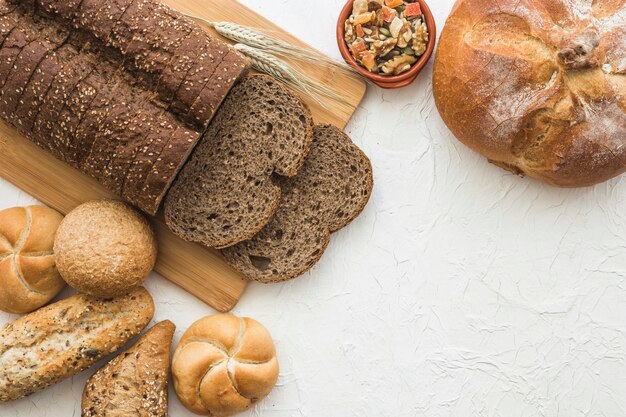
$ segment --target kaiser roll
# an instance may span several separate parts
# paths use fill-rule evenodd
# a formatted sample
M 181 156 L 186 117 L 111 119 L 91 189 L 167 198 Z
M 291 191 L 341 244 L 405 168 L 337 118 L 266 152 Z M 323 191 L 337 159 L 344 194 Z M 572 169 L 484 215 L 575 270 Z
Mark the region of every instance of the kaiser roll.
M 434 67 L 433 90 L 437 106 L 444 121 L 458 139 L 485 156 L 494 163 L 517 174 L 531 176 L 561 187 L 587 186 L 602 182 L 626 171 L 626 0 L 458 0 L 442 32 Z
M 198 414 L 219 417 L 229 416 L 244 411 L 268 395 L 277 382 L 279 367 L 272 338 L 264 326 L 249 318 L 239 318 L 228 314 L 205 317 L 193 324 L 183 336 L 174 354 L 172 365 L 172 371 L 175 391 L 183 404 L 191 411 Z
M 10 208 L 0 212 L 0 309 L 7 312 L 23 314 L 33 311 L 46 304 L 64 288 L 65 283 L 60 276 L 55 265 L 55 257 L 53 253 L 53 244 L 56 231 L 63 218 L 61 214 L 52 209 L 40 206 Z
M 59 227 L 54 244 L 58 270 L 63 278 L 70 286 L 83 293 L 102 298 L 119 296 L 142 284 L 155 265 L 157 253 L 157 243 L 151 226 L 141 214 L 124 203 L 116 201 L 92 201 L 79 206 L 68 214 Z

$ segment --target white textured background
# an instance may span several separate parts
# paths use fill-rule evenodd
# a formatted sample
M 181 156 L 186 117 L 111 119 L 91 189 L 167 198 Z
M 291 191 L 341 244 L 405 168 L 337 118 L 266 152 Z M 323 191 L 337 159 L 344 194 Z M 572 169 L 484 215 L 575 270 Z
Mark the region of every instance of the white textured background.
M 314 270 L 296 281 L 272 286 L 252 285 L 233 313 L 254 317 L 266 325 L 275 337 L 282 369 L 278 389 L 247 416 L 280 417 L 420 416 L 437 417 L 624 417 L 626 411 L 626 177 L 593 188 L 578 190 L 558 190 L 529 179 L 519 179 L 495 167 L 454 140 L 437 114 L 431 93 L 429 65 L 412 86 L 396 92 L 371 89 L 347 130 L 372 159 L 377 180 L 373 197 L 364 214 L 348 228 L 336 234 L 326 255 Z M 246 0 L 248 5 L 332 56 L 339 57 L 334 36 L 335 22 L 343 0 Z M 81 391 L 90 371 L 27 399 L 0 406 L 0 417 L 78 416 Z M 157 302 L 156 320 L 171 319 L 178 325 L 177 340 L 192 322 L 214 311 L 157 275 L 146 284 Z M 32 198 L 0 180 L 0 208 L 33 203 Z M 440 30 L 454 0 L 430 1 Z M 172 394 L 169 413 L 174 417 L 190 416 Z M 0 325 L 15 318 L 0 313 Z

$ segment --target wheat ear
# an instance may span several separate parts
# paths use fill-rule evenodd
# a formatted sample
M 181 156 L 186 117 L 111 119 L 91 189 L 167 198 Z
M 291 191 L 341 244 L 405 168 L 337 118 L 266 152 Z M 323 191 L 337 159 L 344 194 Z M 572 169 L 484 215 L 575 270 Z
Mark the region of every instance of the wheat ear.
M 250 60 L 254 69 L 263 73 L 270 75 L 300 92 L 312 98 L 319 104 L 323 106 L 325 104 L 320 100 L 318 96 L 323 96 L 348 106 L 352 106 L 344 97 L 333 90 L 321 84 L 315 82 L 303 74 L 299 73 L 286 63 L 275 56 L 261 50 L 244 44 L 239 43 L 234 45 L 235 49 L 247 56 Z
M 219 34 L 233 41 L 264 50 L 280 55 L 294 58 L 302 61 L 318 63 L 324 63 L 335 69 L 343 72 L 352 73 L 356 72 L 351 67 L 326 56 L 324 54 L 302 47 L 294 45 L 270 35 L 265 32 L 258 29 L 230 22 L 223 21 L 219 22 L 212 22 L 197 16 L 187 15 L 189 17 L 201 21 L 215 29 Z

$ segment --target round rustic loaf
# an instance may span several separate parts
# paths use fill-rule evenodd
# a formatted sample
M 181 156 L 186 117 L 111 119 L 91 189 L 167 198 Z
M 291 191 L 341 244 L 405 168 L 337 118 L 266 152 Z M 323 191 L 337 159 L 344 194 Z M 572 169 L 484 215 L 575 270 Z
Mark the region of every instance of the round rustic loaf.
M 227 314 L 204 317 L 192 325 L 184 334 L 174 354 L 172 365 L 172 372 L 175 390 L 182 403 L 192 412 L 213 417 L 225 417 L 244 411 L 268 395 L 277 382 L 279 367 L 273 341 L 267 329 L 259 323 L 249 318 L 240 318 Z
M 459 0 L 455 5 L 442 33 L 434 66 L 433 89 L 437 106 L 444 121 L 459 140 L 484 155 L 493 163 L 520 175 L 526 174 L 557 186 L 568 187 L 588 186 L 605 181 L 626 171 L 626 0 Z
M 33 311 L 46 304 L 64 288 L 65 283 L 58 273 L 53 252 L 53 244 L 56 231 L 63 218 L 61 214 L 54 210 L 43 206 L 9 208 L 0 212 L 0 310 L 12 313 L 21 314 Z
M 79 206 L 68 214 L 59 227 L 54 244 L 58 270 L 63 278 L 70 286 L 83 293 L 98 297 L 115 297 L 126 293 L 133 288 L 141 285 L 153 268 L 156 260 L 157 252 L 157 244 L 151 226 L 143 216 L 126 204 L 116 201 L 92 201 Z

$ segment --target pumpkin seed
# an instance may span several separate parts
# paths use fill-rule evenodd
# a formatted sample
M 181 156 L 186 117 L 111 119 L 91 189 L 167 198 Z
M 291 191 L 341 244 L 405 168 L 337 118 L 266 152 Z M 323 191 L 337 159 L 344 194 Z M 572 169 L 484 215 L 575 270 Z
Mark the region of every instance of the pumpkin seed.
M 404 48 L 403 52 L 407 55 L 413 56 L 415 55 L 415 51 L 409 46 L 408 46 Z
M 387 28 L 381 27 L 380 26 L 379 31 L 380 33 L 386 36 L 391 36 L 391 33 Z

